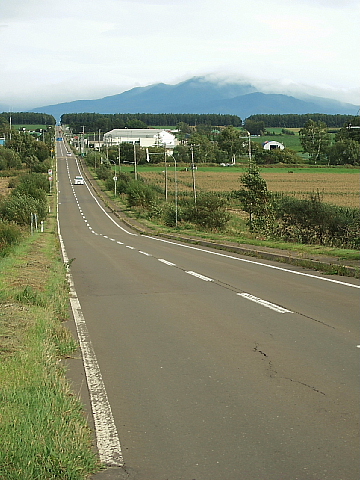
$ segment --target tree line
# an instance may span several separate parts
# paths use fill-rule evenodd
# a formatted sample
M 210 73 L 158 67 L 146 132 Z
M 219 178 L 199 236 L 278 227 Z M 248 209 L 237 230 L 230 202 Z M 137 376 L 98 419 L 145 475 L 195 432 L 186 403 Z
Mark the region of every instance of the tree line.
M 51 166 L 51 157 L 54 150 L 54 143 L 55 127 L 49 124 L 40 137 L 27 131 L 19 131 L 11 128 L 6 119 L 2 122 L 0 117 L 0 138 L 5 138 L 5 144 L 0 146 L 0 174 L 3 176 L 16 174 L 14 170 L 22 170 L 27 167 L 30 172 L 45 173 Z
M 173 127 L 181 123 L 185 123 L 189 125 L 195 126 L 200 124 L 214 126 L 231 126 L 238 127 L 242 125 L 242 119 L 236 115 L 224 114 L 149 114 L 145 113 L 127 114 L 120 114 L 76 113 L 70 113 L 61 115 L 61 124 L 67 125 L 75 133 L 88 132 L 92 132 L 100 130 L 104 132 L 112 129 L 131 128 L 146 128 L 153 126 Z
M 352 119 L 354 115 L 347 115 L 335 114 L 335 115 L 315 113 L 316 114 L 255 114 L 250 116 L 246 119 L 246 123 L 251 122 L 263 122 L 266 127 L 297 128 L 301 128 L 310 120 L 317 122 L 323 122 L 329 127 L 340 128 L 345 124 L 349 123 Z
M 12 124 L 29 125 L 52 125 L 52 126 L 56 125 L 56 119 L 51 115 L 43 113 L 27 112 L 4 112 L 0 114 L 0 123 L 10 123 L 10 117 Z

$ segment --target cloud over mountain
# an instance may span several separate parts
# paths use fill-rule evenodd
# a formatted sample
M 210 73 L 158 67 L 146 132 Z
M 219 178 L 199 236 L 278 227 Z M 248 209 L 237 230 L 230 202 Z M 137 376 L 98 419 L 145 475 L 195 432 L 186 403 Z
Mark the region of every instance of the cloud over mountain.
M 236 114 L 243 119 L 251 115 L 259 113 L 266 114 L 298 114 L 311 113 L 344 114 L 357 115 L 358 106 L 316 96 L 309 96 L 305 99 L 286 94 L 265 92 L 250 83 L 244 82 L 224 82 L 212 80 L 205 77 L 194 77 L 174 85 L 160 83 L 143 87 L 136 87 L 122 93 L 95 100 L 81 100 L 36 108 L 30 111 L 52 114 L 58 119 L 64 113 L 81 113 L 85 112 L 98 113 L 205 113 Z

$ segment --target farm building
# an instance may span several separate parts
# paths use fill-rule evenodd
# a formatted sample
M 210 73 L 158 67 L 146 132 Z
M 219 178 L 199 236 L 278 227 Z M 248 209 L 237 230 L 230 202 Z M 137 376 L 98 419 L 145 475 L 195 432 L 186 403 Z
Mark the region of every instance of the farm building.
M 284 150 L 285 146 L 281 143 L 276 141 L 265 141 L 263 144 L 263 148 L 266 150 L 276 150 L 274 149 Z
M 164 129 L 114 129 L 104 134 L 103 142 L 113 145 L 117 145 L 121 143 L 128 143 L 140 145 L 142 147 L 162 146 L 166 145 L 166 148 L 171 149 L 175 147 L 177 143 L 176 136 Z

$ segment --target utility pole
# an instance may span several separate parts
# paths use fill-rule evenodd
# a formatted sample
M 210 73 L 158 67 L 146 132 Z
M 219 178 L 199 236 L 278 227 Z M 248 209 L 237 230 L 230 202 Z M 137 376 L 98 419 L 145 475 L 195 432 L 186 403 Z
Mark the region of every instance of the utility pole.
M 192 164 L 191 162 L 192 178 L 193 187 L 194 203 L 196 204 L 197 197 L 196 192 L 196 184 L 195 173 L 194 154 L 193 149 L 194 145 L 192 145 L 190 146 L 191 150 L 191 154 Z
M 168 199 L 168 176 L 167 167 L 166 150 L 166 145 L 164 142 L 164 153 L 165 171 L 165 201 L 169 200 Z
M 135 140 L 133 143 L 134 163 L 134 179 L 137 180 L 137 168 L 136 153 L 136 149 Z
M 80 147 L 80 155 L 83 156 L 84 152 L 84 137 L 85 127 L 83 124 L 82 129 L 82 131 Z
M 120 145 L 120 141 L 119 139 L 118 150 L 118 154 L 119 170 L 119 174 L 121 171 L 121 164 L 120 149 L 121 143 Z

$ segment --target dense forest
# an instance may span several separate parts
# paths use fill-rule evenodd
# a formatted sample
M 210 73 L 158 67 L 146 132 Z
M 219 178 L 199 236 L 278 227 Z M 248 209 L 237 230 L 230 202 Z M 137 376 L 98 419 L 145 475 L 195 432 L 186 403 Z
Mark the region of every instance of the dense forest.
M 174 127 L 180 123 L 184 123 L 194 126 L 201 124 L 213 126 L 233 126 L 238 127 L 242 125 L 242 120 L 237 115 L 215 114 L 147 114 L 143 113 L 133 114 L 108 114 L 86 113 L 78 113 L 74 114 L 63 114 L 61 117 L 61 124 L 69 126 L 75 134 L 83 131 L 83 125 L 85 132 L 93 132 L 100 129 L 104 132 L 112 129 L 131 128 L 146 128 L 150 126 Z
M 56 119 L 51 115 L 43 113 L 25 112 L 4 112 L 0 114 L 0 124 L 2 120 L 10 123 L 10 117 L 12 124 L 26 125 L 56 125 Z
M 335 127 L 340 128 L 351 121 L 354 117 L 351 115 L 342 115 L 338 114 L 334 115 L 326 114 L 255 114 L 248 117 L 246 121 L 257 122 L 263 122 L 266 127 L 302 128 L 310 119 L 316 122 L 324 122 L 329 127 Z

